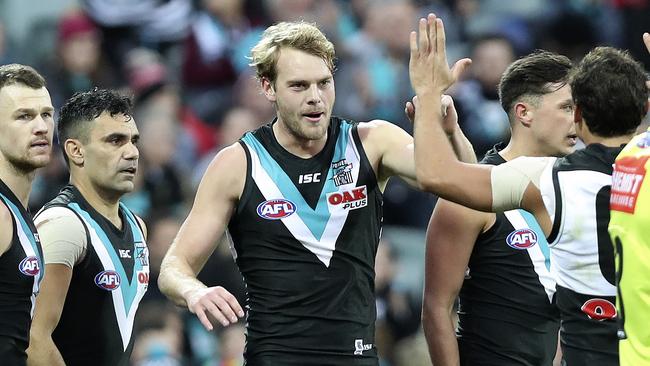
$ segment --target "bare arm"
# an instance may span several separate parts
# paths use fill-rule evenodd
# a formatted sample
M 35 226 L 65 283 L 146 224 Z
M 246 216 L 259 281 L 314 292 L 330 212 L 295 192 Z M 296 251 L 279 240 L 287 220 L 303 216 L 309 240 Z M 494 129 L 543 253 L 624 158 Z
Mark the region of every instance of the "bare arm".
M 454 105 L 453 98 L 449 95 L 443 94 L 441 102 L 442 112 L 442 127 L 453 148 L 455 154 L 460 161 L 470 163 L 477 163 L 476 154 L 471 143 L 463 133 L 458 124 L 458 115 Z M 415 118 L 415 103 L 417 103 L 417 95 L 412 100 L 406 103 L 405 112 L 412 124 Z
M 220 286 L 208 288 L 195 277 L 216 247 L 234 210 L 244 185 L 246 169 L 246 159 L 244 149 L 237 143 L 221 151 L 210 164 L 199 186 L 192 209 L 163 260 L 158 283 L 162 292 L 178 305 L 187 306 L 190 311 L 195 313 L 206 329 L 212 330 L 212 324 L 208 318 L 208 314 L 214 316 L 224 327 L 237 321 L 237 316 L 242 317 L 244 313 L 234 296 Z
M 425 285 L 422 318 L 423 326 L 431 359 L 434 365 L 460 365 L 453 313 L 453 305 L 464 280 L 464 276 L 476 239 L 481 232 L 494 222 L 494 215 L 472 210 L 445 200 L 439 199 L 431 218 L 427 232 L 425 267 Z
M 46 275 L 42 282 L 39 294 L 36 299 L 35 312 L 31 327 L 29 348 L 27 349 L 28 359 L 28 365 L 33 366 L 65 365 L 64 361 L 60 353 L 52 339 L 52 334 L 59 322 L 63 309 L 66 297 L 69 287 L 73 270 L 65 264 L 47 264 L 45 269 Z

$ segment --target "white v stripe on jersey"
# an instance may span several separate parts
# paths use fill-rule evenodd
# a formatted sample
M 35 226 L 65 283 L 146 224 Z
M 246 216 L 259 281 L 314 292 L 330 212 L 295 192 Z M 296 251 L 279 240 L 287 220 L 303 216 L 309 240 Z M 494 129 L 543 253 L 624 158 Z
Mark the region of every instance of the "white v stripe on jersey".
M 140 301 L 147 290 L 137 283 L 137 277 L 136 268 L 134 268 L 133 278 L 135 282 L 131 284 L 137 286 L 137 292 L 128 310 L 125 307 L 125 303 L 122 291 L 118 289 L 111 291 L 116 318 L 118 325 L 123 345 L 123 349 L 126 350 L 129 344 L 132 334 L 134 318 Z M 105 271 L 118 271 L 108 251 L 95 228 L 95 226 L 85 217 L 86 213 L 81 210 L 77 210 L 87 229 L 90 237 L 90 241 L 102 264 Z M 125 285 L 129 279 L 123 277 L 121 286 Z M 125 216 L 123 225 L 129 225 Z M 148 273 L 148 264 L 142 268 Z M 133 226 L 133 230 L 139 230 L 139 229 Z M 135 231 L 132 235 L 136 236 Z
M 33 319 L 36 297 L 39 292 L 40 285 L 45 269 L 43 263 L 43 259 L 39 257 L 38 253 L 36 251 L 32 242 L 36 242 L 30 230 L 21 219 L 22 216 L 18 208 L 12 202 L 6 199 L 4 201 L 11 211 L 16 225 L 16 231 L 18 235 L 19 241 L 27 257 L 37 257 L 39 268 L 39 273 L 34 278 L 32 289 L 32 294 L 30 297 L 31 304 L 30 315 Z
M 526 249 L 527 252 L 531 259 L 534 269 L 538 276 L 540 282 L 544 288 L 550 303 L 556 290 L 556 282 L 549 268 L 547 268 L 546 263 L 550 254 L 544 235 L 541 229 L 537 230 L 529 224 L 522 214 L 522 210 L 510 210 L 503 213 L 515 229 L 530 229 L 536 231 L 538 238 L 538 243 Z M 546 253 L 544 253 L 543 245 L 546 245 Z
M 329 217 L 324 216 L 319 219 L 328 220 L 322 235 L 318 240 L 302 219 L 298 213 L 281 219 L 283 223 L 291 233 L 301 244 L 315 255 L 328 268 L 334 251 L 336 242 L 345 224 L 349 212 L 340 205 L 335 207 L 328 206 Z M 271 178 L 260 162 L 256 149 L 247 144 L 251 157 L 251 175 L 258 188 L 266 200 L 285 198 L 278 186 Z M 339 193 L 355 187 L 359 175 L 360 155 L 354 143 L 351 128 L 347 132 L 349 142 L 345 148 L 345 158 L 348 163 L 352 163 L 351 175 L 353 179 L 351 183 L 338 186 Z M 311 207 L 299 207 L 295 210 L 311 210 Z M 323 191 L 319 200 L 323 200 L 325 194 Z

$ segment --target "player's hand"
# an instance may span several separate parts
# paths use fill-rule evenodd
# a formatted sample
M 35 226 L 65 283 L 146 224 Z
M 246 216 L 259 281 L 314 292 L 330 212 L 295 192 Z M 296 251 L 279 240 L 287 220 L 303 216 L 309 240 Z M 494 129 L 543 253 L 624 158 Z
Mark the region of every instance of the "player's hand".
M 471 64 L 471 60 L 467 58 L 457 61 L 450 70 L 446 58 L 446 42 L 443 22 L 433 14 L 429 14 L 427 18 L 421 18 L 419 22 L 418 31 L 411 32 L 410 37 L 410 52 L 409 73 L 412 86 L 415 91 L 418 95 L 429 92 L 439 93 L 441 94 L 457 81 L 466 68 Z
M 453 100 L 451 96 L 444 94 L 441 99 L 442 115 L 443 116 L 442 127 L 445 133 L 449 136 L 453 134 L 456 130 L 458 123 L 458 117 L 457 112 L 455 108 Z M 418 104 L 418 97 L 414 96 L 412 100 L 407 102 L 405 106 L 405 114 L 412 124 L 415 117 L 415 105 Z
M 211 332 L 213 325 L 209 319 L 209 315 L 220 322 L 224 327 L 237 322 L 239 318 L 244 316 L 244 312 L 234 296 L 221 286 L 205 288 L 190 291 L 186 296 L 186 300 L 189 310 L 196 315 L 206 329 Z

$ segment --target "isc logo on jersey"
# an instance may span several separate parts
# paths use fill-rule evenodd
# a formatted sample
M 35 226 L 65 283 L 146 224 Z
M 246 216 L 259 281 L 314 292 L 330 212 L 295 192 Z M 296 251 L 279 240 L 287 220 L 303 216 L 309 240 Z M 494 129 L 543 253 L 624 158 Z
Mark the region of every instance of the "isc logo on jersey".
M 94 279 L 95 284 L 99 287 L 103 289 L 108 291 L 112 291 L 120 287 L 121 279 L 117 272 L 110 270 L 106 270 L 97 274 Z
M 537 244 L 537 234 L 533 230 L 529 229 L 521 229 L 511 232 L 506 238 L 506 242 L 511 248 L 522 250 L 527 249 Z
M 332 207 L 339 207 L 345 210 L 352 210 L 360 208 L 367 206 L 367 190 L 365 185 L 360 187 L 356 187 L 352 189 L 329 193 L 327 197 L 328 204 Z
M 22 260 L 19 264 L 18 268 L 19 268 L 20 272 L 28 276 L 35 276 L 40 273 L 40 269 L 37 257 L 33 256 L 28 256 Z
M 276 220 L 284 218 L 289 216 L 296 211 L 296 205 L 292 202 L 288 200 L 284 199 L 271 199 L 273 200 L 268 200 L 261 203 L 257 206 L 257 214 L 261 217 L 268 220 Z

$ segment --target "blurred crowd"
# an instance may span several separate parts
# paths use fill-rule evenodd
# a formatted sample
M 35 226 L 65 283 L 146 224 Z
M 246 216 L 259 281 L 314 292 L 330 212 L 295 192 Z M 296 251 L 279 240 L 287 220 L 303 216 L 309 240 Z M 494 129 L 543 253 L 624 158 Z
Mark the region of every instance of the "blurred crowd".
M 513 60 L 538 48 L 556 51 L 577 61 L 596 44 L 607 44 L 627 49 L 649 69 L 650 61 L 639 36 L 650 21 L 650 0 L 222 0 L 144 0 L 134 1 L 80 0 L 51 18 L 33 20 L 24 39 L 16 39 L 3 24 L 12 14 L 0 10 L 0 63 L 29 63 L 46 77 L 55 109 L 76 92 L 96 87 L 121 89 L 135 97 L 135 117 L 141 134 L 138 189 L 124 199 L 126 204 L 148 222 L 152 279 L 136 325 L 135 365 L 241 365 L 244 343 L 243 324 L 210 333 L 205 332 L 197 320 L 164 300 L 156 285 L 158 267 L 192 202 L 200 177 L 217 150 L 236 141 L 243 133 L 273 120 L 274 109 L 260 93 L 245 56 L 267 26 L 279 21 L 303 19 L 317 24 L 336 45 L 337 58 L 335 115 L 360 121 L 385 118 L 410 132 L 412 127 L 404 114 L 404 103 L 412 97 L 408 74 L 408 35 L 421 15 L 433 11 L 446 22 L 449 61 L 468 56 L 474 60 L 470 71 L 452 91 L 461 127 L 471 141 L 479 158 L 498 141 L 508 140 L 508 120 L 498 101 L 497 86 L 502 73 Z M 400 254 L 422 250 L 423 242 L 384 242 L 377 259 L 378 344 L 384 366 L 429 364 L 419 325 L 421 282 L 394 284 L 401 263 Z M 432 196 L 409 189 L 403 182 L 392 181 L 385 194 L 384 223 L 388 227 L 409 227 L 424 232 L 435 200 Z M 220 283 L 245 303 L 245 289 L 230 252 L 226 238 L 199 277 L 208 285 Z M 53 197 L 69 178 L 61 157 L 41 172 L 32 192 L 32 213 Z

